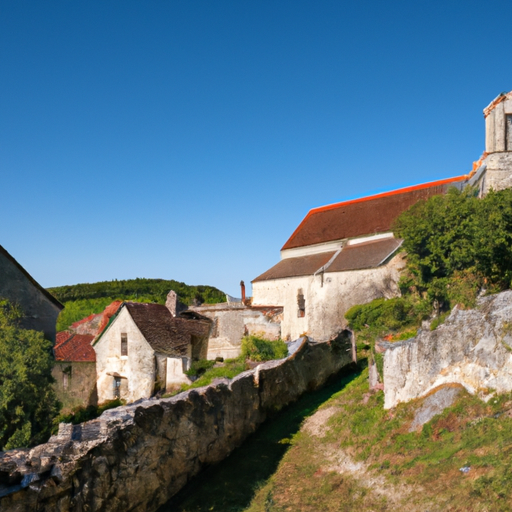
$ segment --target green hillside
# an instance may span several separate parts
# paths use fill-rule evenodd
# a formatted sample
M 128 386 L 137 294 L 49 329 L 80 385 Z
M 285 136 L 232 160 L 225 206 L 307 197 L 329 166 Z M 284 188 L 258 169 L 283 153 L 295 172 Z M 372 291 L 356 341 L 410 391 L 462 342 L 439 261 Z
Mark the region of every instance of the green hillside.
M 184 304 L 190 305 L 195 301 L 202 303 L 212 303 L 225 302 L 225 293 L 215 287 L 203 285 L 193 286 L 173 280 L 137 278 L 129 280 L 117 280 L 92 283 L 85 283 L 51 288 L 47 288 L 65 307 L 59 317 L 57 324 L 57 331 L 64 330 L 73 323 L 92 314 L 99 313 L 114 300 L 130 300 L 140 302 L 151 302 L 163 304 L 170 290 L 174 290 Z

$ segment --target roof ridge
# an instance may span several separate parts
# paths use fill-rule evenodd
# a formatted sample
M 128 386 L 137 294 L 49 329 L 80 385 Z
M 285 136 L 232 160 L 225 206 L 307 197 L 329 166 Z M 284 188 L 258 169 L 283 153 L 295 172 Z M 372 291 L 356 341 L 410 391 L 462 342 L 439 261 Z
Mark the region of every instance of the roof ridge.
M 340 202 L 334 203 L 310 209 L 298 226 L 282 247 L 281 250 L 286 250 L 291 242 L 306 222 L 312 215 L 323 212 L 340 208 L 354 204 L 361 203 L 402 194 L 406 194 L 412 192 L 463 181 L 468 180 L 468 174 L 455 177 L 449 178 L 396 189 L 389 191 Z

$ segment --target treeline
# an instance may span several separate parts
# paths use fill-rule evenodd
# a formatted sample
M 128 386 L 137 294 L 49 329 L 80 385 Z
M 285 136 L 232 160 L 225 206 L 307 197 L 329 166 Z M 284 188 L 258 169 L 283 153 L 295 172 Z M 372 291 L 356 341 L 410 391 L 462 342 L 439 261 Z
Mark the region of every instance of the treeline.
M 128 300 L 132 301 L 164 304 L 169 290 L 174 290 L 184 304 L 190 305 L 194 303 L 214 303 L 225 302 L 226 298 L 225 293 L 214 287 L 205 285 L 193 286 L 173 280 L 137 278 L 129 280 L 117 280 L 92 283 L 85 283 L 51 288 L 47 288 L 65 307 L 58 318 L 57 330 L 64 330 L 73 323 L 92 314 L 99 313 L 114 300 Z

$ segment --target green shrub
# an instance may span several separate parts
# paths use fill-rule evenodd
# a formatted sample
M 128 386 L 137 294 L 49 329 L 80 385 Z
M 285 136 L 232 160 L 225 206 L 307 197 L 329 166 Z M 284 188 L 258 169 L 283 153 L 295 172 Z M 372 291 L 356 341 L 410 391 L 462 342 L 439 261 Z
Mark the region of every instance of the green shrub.
M 46 441 L 51 433 L 51 421 L 58 413 L 59 407 L 53 387 L 54 380 L 51 373 L 53 364 L 51 351 L 52 343 L 44 338 L 43 333 L 20 328 L 18 321 L 24 314 L 18 307 L 0 298 L 0 450 L 31 446 Z
M 73 408 L 72 412 L 68 414 L 60 414 L 54 421 L 54 432 L 56 432 L 59 423 L 68 423 L 77 424 L 92 420 L 98 417 L 106 410 L 124 405 L 126 402 L 120 399 L 116 399 L 107 401 L 99 405 L 80 406 Z
M 216 360 L 200 360 L 192 362 L 190 369 L 185 372 L 186 375 L 190 377 L 198 377 L 205 373 L 206 371 L 210 369 L 216 364 Z
M 241 347 L 241 354 L 243 358 L 258 362 L 277 359 L 281 359 L 287 356 L 288 351 L 287 346 L 282 340 L 271 341 L 252 335 L 243 337 Z

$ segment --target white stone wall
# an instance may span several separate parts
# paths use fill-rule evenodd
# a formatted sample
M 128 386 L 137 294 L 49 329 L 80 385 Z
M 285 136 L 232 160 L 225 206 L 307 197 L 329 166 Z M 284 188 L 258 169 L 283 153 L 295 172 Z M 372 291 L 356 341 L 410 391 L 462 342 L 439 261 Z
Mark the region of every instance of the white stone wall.
M 192 309 L 207 317 L 212 319 L 213 323 L 208 342 L 207 359 L 213 360 L 220 356 L 225 359 L 236 358 L 241 354 L 241 340 L 245 334 L 258 334 L 267 339 L 276 340 L 281 337 L 281 315 L 276 316 L 275 312 L 263 311 L 241 305 L 215 304 L 217 305 L 203 305 Z
M 167 367 L 166 390 L 170 389 L 173 385 L 182 384 L 189 384 L 192 382 L 184 372 L 188 369 L 189 359 L 180 357 L 172 358 L 168 357 L 167 360 Z
M 142 334 L 128 312 L 127 308 L 123 308 L 95 345 L 97 377 L 98 399 L 99 403 L 113 399 L 113 385 L 114 377 L 108 374 L 117 373 L 123 377 L 121 389 L 122 394 L 121 398 L 131 402 L 143 398 L 149 398 L 153 392 L 156 375 L 155 358 L 154 351 L 144 338 Z M 121 333 L 126 333 L 128 340 L 128 356 L 121 356 Z
M 343 315 L 352 306 L 369 302 L 380 297 L 390 298 L 399 295 L 399 290 L 397 284 L 401 270 L 404 266 L 403 256 L 398 254 L 388 264 L 372 269 L 341 272 L 326 272 L 322 275 L 253 282 L 253 305 L 272 305 L 284 307 L 283 320 L 281 327 L 281 337 L 295 339 L 305 333 L 316 341 L 329 340 L 348 325 Z M 306 313 L 304 318 L 298 316 L 297 294 L 300 288 L 304 292 Z
M 512 152 L 503 152 L 501 153 L 494 153 L 487 156 L 485 163 L 487 167 L 483 180 L 483 190 L 484 194 L 488 193 L 491 189 L 496 190 L 502 190 L 508 188 L 512 188 Z

